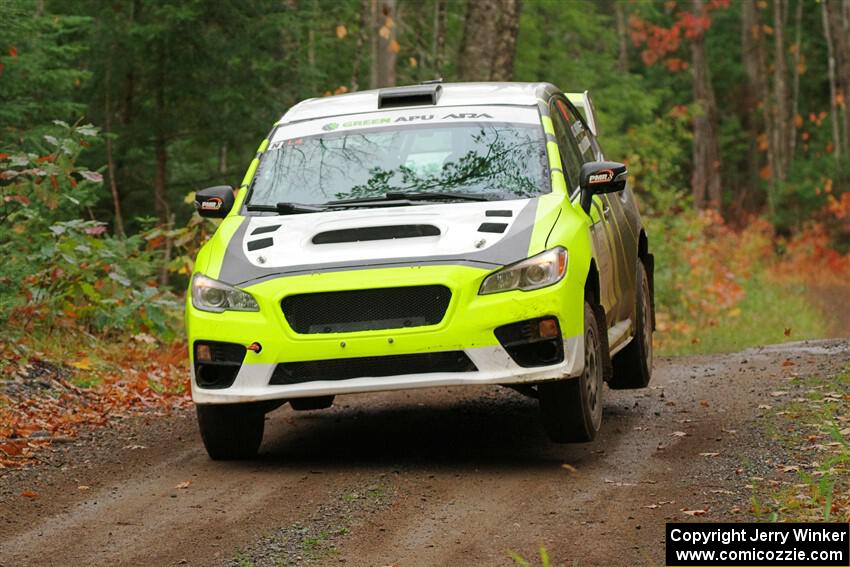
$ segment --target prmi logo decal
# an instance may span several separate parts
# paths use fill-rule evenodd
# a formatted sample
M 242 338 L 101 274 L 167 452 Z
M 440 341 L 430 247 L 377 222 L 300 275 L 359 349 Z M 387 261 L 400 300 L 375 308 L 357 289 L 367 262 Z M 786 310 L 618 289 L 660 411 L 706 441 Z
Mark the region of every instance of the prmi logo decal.
M 607 170 L 602 170 L 590 175 L 588 179 L 588 184 L 593 184 L 606 183 L 612 181 L 614 177 L 614 172 L 609 169 Z
M 212 197 L 200 203 L 201 209 L 206 210 L 218 210 L 222 208 L 223 202 L 222 198 L 217 197 Z

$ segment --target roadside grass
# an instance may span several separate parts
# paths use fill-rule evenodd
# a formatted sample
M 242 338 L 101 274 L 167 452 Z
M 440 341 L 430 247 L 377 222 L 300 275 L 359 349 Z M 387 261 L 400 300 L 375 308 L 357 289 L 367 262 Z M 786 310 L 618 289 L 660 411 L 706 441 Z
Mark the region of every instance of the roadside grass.
M 532 564 L 520 554 L 512 550 L 508 550 L 507 554 L 515 563 L 521 567 L 531 567 Z M 552 564 L 545 546 L 540 546 L 539 551 L 540 563 L 541 567 L 551 567 Z M 573 566 L 577 566 L 577 562 L 574 562 Z
M 805 285 L 788 282 L 779 282 L 767 277 L 749 279 L 744 287 L 745 295 L 736 308 L 717 320 L 710 320 L 707 325 L 687 335 L 664 334 L 660 332 L 658 353 L 662 355 L 683 355 L 734 352 L 757 346 L 809 339 L 825 338 L 828 334 L 823 315 L 807 298 Z
M 795 482 L 755 479 L 752 486 L 751 513 L 760 520 L 781 521 L 850 521 L 850 366 L 833 378 L 816 377 L 794 378 L 791 383 L 803 391 L 798 396 L 770 410 L 764 417 L 766 435 L 786 449 L 796 462 L 785 464 L 779 472 L 796 474 Z
M 507 550 L 506 552 L 515 564 L 521 567 L 531 567 L 536 566 L 532 562 L 513 550 Z M 545 546 L 541 545 L 538 552 L 540 561 L 540 567 L 555 567 L 551 559 Z M 570 564 L 570 567 L 579 567 L 579 563 L 577 559 Z

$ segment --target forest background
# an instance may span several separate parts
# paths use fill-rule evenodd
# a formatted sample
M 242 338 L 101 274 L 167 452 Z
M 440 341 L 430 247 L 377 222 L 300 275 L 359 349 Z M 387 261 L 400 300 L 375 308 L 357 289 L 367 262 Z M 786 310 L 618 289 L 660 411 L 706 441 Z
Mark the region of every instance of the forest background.
M 0 376 L 11 377 L 22 367 L 46 360 L 86 371 L 77 380 L 93 384 L 121 375 L 121 369 L 141 362 L 185 365 L 181 308 L 195 252 L 216 227 L 196 215 L 190 205 L 194 190 L 217 184 L 237 186 L 260 141 L 286 109 L 302 99 L 433 79 L 550 81 L 567 91 L 590 90 L 599 114 L 601 141 L 607 156 L 627 163 L 656 258 L 657 346 L 665 353 L 724 351 L 782 341 L 850 334 L 850 0 L 682 0 L 678 1 L 408 0 L 0 0 L 0 301 Z M 148 372 L 138 388 L 162 390 Z M 182 377 L 167 387 L 185 388 Z

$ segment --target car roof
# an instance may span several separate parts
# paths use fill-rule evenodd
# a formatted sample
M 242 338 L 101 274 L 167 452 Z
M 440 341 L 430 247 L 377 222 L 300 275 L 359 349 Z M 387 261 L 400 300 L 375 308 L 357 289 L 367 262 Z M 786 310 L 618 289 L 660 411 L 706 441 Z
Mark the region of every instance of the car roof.
M 543 82 L 533 83 L 509 82 L 471 82 L 469 83 L 438 83 L 441 90 L 436 105 L 429 105 L 410 106 L 410 108 L 426 108 L 477 105 L 537 105 L 540 100 L 553 93 L 560 92 L 553 84 Z M 332 117 L 351 114 L 360 114 L 379 110 L 379 93 L 389 91 L 402 92 L 406 89 L 422 89 L 422 84 L 408 87 L 394 87 L 364 91 L 326 97 L 308 99 L 297 104 L 288 110 L 280 120 L 279 124 L 290 123 L 310 119 Z

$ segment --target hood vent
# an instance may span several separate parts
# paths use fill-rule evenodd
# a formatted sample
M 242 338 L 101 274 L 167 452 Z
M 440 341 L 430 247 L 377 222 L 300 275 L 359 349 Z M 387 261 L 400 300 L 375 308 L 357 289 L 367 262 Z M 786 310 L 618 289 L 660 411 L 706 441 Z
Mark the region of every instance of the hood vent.
M 271 225 L 269 226 L 264 226 L 256 228 L 251 232 L 251 235 L 256 235 L 274 232 L 282 225 Z
M 415 225 L 401 225 L 354 228 L 328 231 L 316 234 L 312 239 L 313 244 L 328 244 L 397 239 L 437 236 L 441 234 L 440 229 L 432 225 L 417 224 Z
M 253 251 L 266 248 L 273 246 L 274 242 L 273 238 L 264 238 L 250 241 L 247 244 L 247 248 L 249 251 Z
M 485 222 L 480 225 L 478 229 L 479 232 L 496 233 L 504 233 L 508 225 L 505 223 L 493 223 Z

